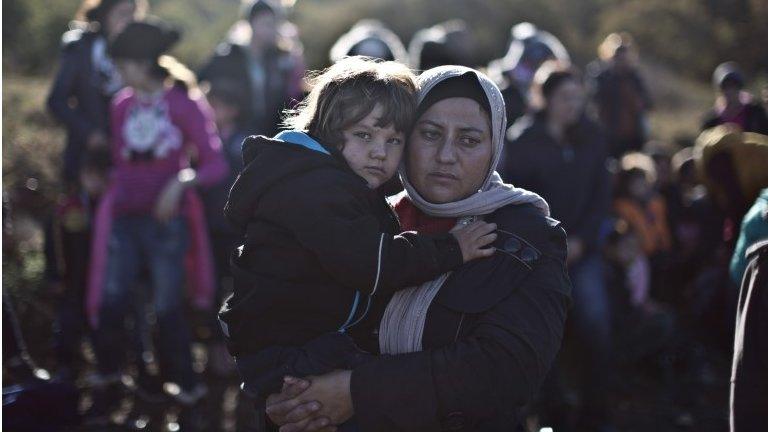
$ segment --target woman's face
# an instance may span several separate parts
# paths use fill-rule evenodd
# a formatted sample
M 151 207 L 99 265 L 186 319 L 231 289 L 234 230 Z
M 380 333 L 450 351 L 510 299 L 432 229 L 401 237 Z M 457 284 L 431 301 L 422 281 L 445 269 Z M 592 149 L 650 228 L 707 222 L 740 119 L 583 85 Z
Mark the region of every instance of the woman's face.
M 407 154 L 406 165 L 409 180 L 421 196 L 431 203 L 446 203 L 460 200 L 477 192 L 485 179 L 492 157 L 492 138 L 490 120 L 477 102 L 468 98 L 448 98 L 435 103 L 418 119 L 410 138 Z
M 400 163 L 403 153 L 405 137 L 403 133 L 396 130 L 393 124 L 382 127 L 377 124 L 383 113 L 383 107 L 378 103 L 371 112 L 363 119 L 345 128 L 342 132 L 345 141 L 342 150 L 342 154 L 352 170 L 367 181 L 369 187 L 373 189 L 377 188 L 394 176 Z
M 136 13 L 136 3 L 132 0 L 126 0 L 118 3 L 113 6 L 106 15 L 104 22 L 106 26 L 106 30 L 107 38 L 111 40 L 123 31 L 130 22 L 134 20 Z
M 274 44 L 278 33 L 278 22 L 277 18 L 274 14 L 267 12 L 263 12 L 256 15 L 250 22 L 252 31 L 252 41 L 258 42 L 261 45 L 269 45 Z
M 582 85 L 573 79 L 568 79 L 561 83 L 552 93 L 547 100 L 547 115 L 550 121 L 563 125 L 568 126 L 577 122 L 584 108 L 585 100 L 584 91 Z

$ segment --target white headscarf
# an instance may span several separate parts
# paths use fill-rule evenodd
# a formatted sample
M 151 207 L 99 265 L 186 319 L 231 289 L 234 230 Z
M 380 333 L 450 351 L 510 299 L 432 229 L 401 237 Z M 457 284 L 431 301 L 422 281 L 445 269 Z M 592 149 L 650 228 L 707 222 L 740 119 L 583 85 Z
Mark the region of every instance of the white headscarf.
M 449 203 L 437 204 L 427 201 L 418 193 L 409 180 L 403 163 L 400 168 L 400 176 L 408 196 L 417 208 L 429 215 L 440 217 L 456 217 L 479 216 L 489 214 L 502 207 L 512 204 L 534 204 L 545 216 L 549 216 L 549 207 L 545 200 L 535 193 L 504 183 L 496 169 L 502 154 L 506 132 L 506 118 L 504 100 L 498 87 L 485 75 L 473 69 L 461 66 L 442 66 L 423 72 L 418 79 L 420 88 L 418 100 L 419 104 L 436 85 L 447 79 L 463 75 L 468 72 L 474 74 L 485 93 L 491 109 L 492 157 L 487 174 L 478 192 L 464 199 Z
M 442 66 L 425 71 L 419 78 L 420 90 L 418 99 L 420 105 L 427 94 L 438 84 L 444 80 L 470 72 L 476 76 L 488 99 L 491 110 L 491 121 L 493 150 L 491 163 L 483 183 L 478 192 L 464 199 L 449 203 L 437 204 L 426 201 L 415 189 L 408 179 L 403 164 L 400 168 L 401 179 L 407 194 L 417 208 L 432 216 L 459 218 L 459 223 L 465 223 L 473 217 L 487 215 L 504 206 L 511 205 L 533 204 L 545 216 L 549 216 L 549 207 L 545 200 L 535 193 L 506 184 L 495 170 L 500 160 L 505 138 L 506 126 L 506 113 L 503 98 L 497 86 L 485 75 L 472 69 L 460 66 Z M 380 324 L 379 343 L 381 352 L 385 354 L 396 354 L 421 351 L 423 334 L 428 310 L 432 302 L 451 273 L 449 272 L 419 286 L 402 290 L 396 293 L 390 301 Z

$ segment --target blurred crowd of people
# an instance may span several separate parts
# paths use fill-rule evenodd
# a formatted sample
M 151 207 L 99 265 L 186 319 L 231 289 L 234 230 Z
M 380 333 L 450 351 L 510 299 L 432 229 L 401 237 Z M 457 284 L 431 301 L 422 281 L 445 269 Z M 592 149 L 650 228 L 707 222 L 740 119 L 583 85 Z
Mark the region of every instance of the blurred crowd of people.
M 173 401 L 182 430 L 221 428 L 222 393 L 237 380 L 214 318 L 215 307 L 231 288 L 228 259 L 240 239 L 221 214 L 227 193 L 241 167 L 240 145 L 245 135 L 273 135 L 280 129 L 283 110 L 293 107 L 308 90 L 299 31 L 280 6 L 266 0 L 247 3 L 238 23 L 196 74 L 166 54 L 181 39 L 178 31 L 148 13 L 145 0 L 86 0 L 73 28 L 64 34 L 60 67 L 47 100 L 50 112 L 66 127 L 67 143 L 61 162 L 63 191 L 46 229 L 46 276 L 59 301 L 55 326 L 56 379 L 67 382 L 83 381 L 82 340 L 93 346 L 98 371 L 86 380 L 93 389 L 92 403 L 84 417 L 92 424 L 106 424 L 128 393 L 139 408 L 125 423 L 146 429 L 146 415 L 158 401 Z M 713 383 L 719 360 L 729 359 L 738 288 L 745 266 L 745 250 L 768 233 L 766 214 L 748 209 L 768 199 L 768 123 L 766 103 L 745 90 L 748 79 L 732 61 L 718 66 L 713 75 L 716 104 L 703 118 L 699 137 L 693 143 L 656 142 L 647 115 L 653 108 L 652 88 L 640 74 L 638 50 L 630 34 L 610 34 L 597 50 L 597 59 L 580 72 L 557 37 L 527 22 L 512 26 L 508 52 L 485 68 L 503 90 L 508 117 L 508 140 L 500 174 L 506 181 L 544 196 L 568 233 L 568 263 L 574 291 L 565 346 L 542 391 L 539 405 L 530 408 L 540 424 L 557 430 L 613 430 L 611 395 L 626 391 L 634 374 L 657 374 L 674 404 L 692 404 L 690 390 Z M 458 19 L 418 31 L 407 46 L 379 20 L 362 20 L 340 37 L 328 55 L 331 63 L 355 54 L 403 62 L 418 71 L 449 63 L 476 67 L 471 28 Z M 201 371 L 191 347 L 202 340 L 208 361 Z M 216 407 L 204 412 L 198 409 L 203 402 Z

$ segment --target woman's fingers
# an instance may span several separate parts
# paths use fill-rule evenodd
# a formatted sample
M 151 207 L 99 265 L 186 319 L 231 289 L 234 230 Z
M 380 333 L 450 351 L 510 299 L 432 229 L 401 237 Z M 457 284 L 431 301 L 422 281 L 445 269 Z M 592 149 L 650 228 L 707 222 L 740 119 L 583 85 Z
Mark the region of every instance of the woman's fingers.
M 326 417 L 320 417 L 318 418 L 306 418 L 296 422 L 292 422 L 280 427 L 279 432 L 299 432 L 334 431 L 337 429 L 330 424 L 330 420 Z
M 322 406 L 319 402 L 315 401 L 312 401 L 300 404 L 292 409 L 285 416 L 285 420 L 289 423 L 294 423 L 302 421 L 306 419 L 310 419 L 315 416 L 317 412 L 319 412 Z
M 317 418 L 311 419 L 307 426 L 306 425 L 305 431 L 310 432 L 332 432 L 336 430 L 336 426 L 332 425 L 330 419 L 326 417 L 321 417 Z

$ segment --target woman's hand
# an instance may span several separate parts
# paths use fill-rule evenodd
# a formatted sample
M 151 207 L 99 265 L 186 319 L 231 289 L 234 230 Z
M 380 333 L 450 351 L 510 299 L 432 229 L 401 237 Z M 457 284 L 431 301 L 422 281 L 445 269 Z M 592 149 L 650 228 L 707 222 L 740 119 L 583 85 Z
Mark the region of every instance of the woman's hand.
M 475 221 L 467 225 L 454 228 L 451 233 L 458 241 L 462 254 L 464 263 L 479 258 L 491 256 L 495 251 L 493 247 L 486 247 L 496 240 L 497 234 L 493 232 L 497 228 L 496 224 L 479 221 Z
M 272 420 L 278 424 L 282 423 L 281 432 L 321 431 L 331 431 L 336 429 L 329 425 L 338 425 L 345 422 L 353 416 L 353 410 L 350 387 L 351 371 L 347 370 L 338 370 L 318 377 L 308 377 L 311 384 L 297 396 L 292 399 L 270 404 L 269 398 L 267 404 L 267 412 Z M 279 396 L 272 399 L 273 402 L 279 400 Z

